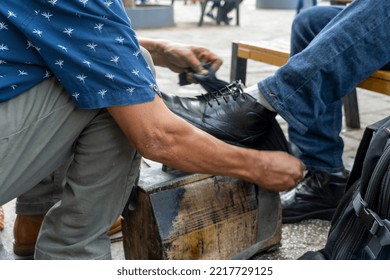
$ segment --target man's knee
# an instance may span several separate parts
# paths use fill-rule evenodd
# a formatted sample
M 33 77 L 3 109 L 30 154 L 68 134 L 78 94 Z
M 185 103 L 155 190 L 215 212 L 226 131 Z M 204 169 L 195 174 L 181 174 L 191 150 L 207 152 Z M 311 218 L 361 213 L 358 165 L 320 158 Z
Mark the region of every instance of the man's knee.
M 322 30 L 338 13 L 342 11 L 343 8 L 339 6 L 314 6 L 303 10 L 294 18 L 293 25 L 293 30 L 296 29 L 309 28 L 318 30 Z

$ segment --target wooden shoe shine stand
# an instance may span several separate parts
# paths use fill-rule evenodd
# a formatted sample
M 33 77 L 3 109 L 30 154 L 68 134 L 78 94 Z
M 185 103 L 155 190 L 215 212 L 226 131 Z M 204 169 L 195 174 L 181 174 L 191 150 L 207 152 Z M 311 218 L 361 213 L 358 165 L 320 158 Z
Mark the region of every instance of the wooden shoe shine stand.
M 281 238 L 281 210 L 279 194 L 266 191 L 252 184 L 237 179 L 225 177 L 196 174 L 188 174 L 175 170 L 165 171 L 155 167 L 142 170 L 137 190 L 137 201 L 135 210 L 125 210 L 123 223 L 124 251 L 126 259 L 154 259 L 177 260 L 212 259 L 247 259 L 260 252 L 279 246 Z

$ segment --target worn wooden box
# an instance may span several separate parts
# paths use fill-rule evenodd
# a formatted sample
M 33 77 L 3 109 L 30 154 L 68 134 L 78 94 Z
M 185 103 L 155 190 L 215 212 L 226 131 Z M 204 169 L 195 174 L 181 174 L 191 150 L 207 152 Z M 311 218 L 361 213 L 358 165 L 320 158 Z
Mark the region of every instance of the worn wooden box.
M 123 230 L 125 259 L 168 259 L 173 260 L 196 259 L 247 259 L 259 252 L 274 248 L 280 244 L 281 236 L 281 212 L 280 201 L 278 193 L 268 192 L 252 184 L 234 178 L 195 174 L 186 174 L 176 170 L 164 171 L 160 168 L 150 168 L 142 170 L 137 190 L 137 198 L 135 210 L 126 209 L 124 213 Z

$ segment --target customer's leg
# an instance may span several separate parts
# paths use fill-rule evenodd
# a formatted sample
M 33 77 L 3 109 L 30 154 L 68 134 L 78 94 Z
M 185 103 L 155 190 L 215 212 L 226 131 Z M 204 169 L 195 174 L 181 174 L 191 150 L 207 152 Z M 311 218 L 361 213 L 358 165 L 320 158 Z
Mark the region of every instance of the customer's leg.
M 325 113 L 319 116 L 315 122 L 308 128 L 307 132 L 303 134 L 293 127 L 289 126 L 288 131 L 290 142 L 295 145 L 299 152 L 299 156 L 309 170 L 329 172 L 330 173 L 342 171 L 344 168 L 342 160 L 343 144 L 343 140 L 339 135 L 341 130 L 342 122 L 342 102 L 339 100 L 327 106 Z M 324 27 L 340 12 L 342 11 L 342 7 L 330 6 L 320 6 L 306 9 L 295 18 L 292 25 L 291 40 L 291 54 L 292 56 L 304 50 Z
M 387 29 L 390 23 L 390 2 L 374 0 L 356 0 L 341 12 L 322 30 L 305 50 L 290 58 L 289 62 L 278 70 L 274 75 L 259 83 L 259 87 L 265 98 L 280 115 L 293 127 L 302 133 L 306 132 L 317 120 L 319 116 L 325 113 L 328 106 L 341 98 L 349 92 L 362 80 L 380 68 L 390 60 L 390 53 L 388 47 L 390 43 L 390 34 Z
M 297 188 L 285 193 L 281 193 L 282 215 L 282 219 L 284 223 L 291 223 L 313 218 L 330 220 L 333 216 L 335 210 L 342 196 L 343 196 L 348 174 L 343 173 L 344 167 L 342 160 L 343 144 L 343 140 L 339 135 L 341 130 L 342 110 L 342 101 L 338 100 L 328 106 L 323 114 L 319 116 L 312 126 L 303 134 L 289 125 L 288 132 L 292 149 L 296 154 L 305 164 L 309 171 L 305 178 L 299 183 Z M 292 25 L 291 42 L 291 54 L 292 56 L 304 50 L 324 27 L 343 9 L 341 7 L 331 6 L 323 6 L 310 8 L 305 10 L 296 17 Z
M 308 9 L 298 15 L 293 24 L 291 43 L 291 52 L 293 56 L 290 61 L 288 69 L 282 69 L 272 78 L 265 82 L 260 84 L 260 88 L 265 92 L 274 94 L 275 98 L 266 97 L 277 111 L 286 118 L 289 124 L 289 136 L 293 147 L 295 143 L 298 156 L 302 159 L 310 172 L 296 189 L 281 195 L 283 214 L 283 222 L 288 223 L 310 218 L 331 219 L 339 201 L 343 194 L 348 175 L 342 172 L 344 168 L 342 160 L 343 142 L 340 136 L 342 116 L 342 103 L 341 98 L 355 86 L 359 79 L 351 83 L 357 72 L 362 79 L 371 72 L 361 71 L 360 64 L 366 65 L 372 73 L 381 67 L 389 58 L 387 50 L 383 49 L 378 50 L 383 54 L 387 52 L 387 57 L 376 57 L 371 45 L 372 36 L 376 32 L 382 33 L 380 24 L 386 25 L 389 21 L 387 13 L 376 14 L 383 19 L 370 21 L 371 14 L 366 17 L 362 17 L 363 3 L 356 4 L 346 12 L 340 12 L 341 7 L 319 7 Z M 304 128 L 288 117 L 295 115 L 307 124 Z M 389 38 L 381 37 L 383 41 L 382 46 L 388 44 Z M 355 33 L 354 26 L 358 22 L 365 23 L 357 27 Z M 361 21 L 356 21 L 355 17 L 359 17 Z M 285 116 L 283 110 L 289 111 Z M 295 81 L 302 81 L 298 85 Z M 374 57 L 372 62 L 370 56 Z

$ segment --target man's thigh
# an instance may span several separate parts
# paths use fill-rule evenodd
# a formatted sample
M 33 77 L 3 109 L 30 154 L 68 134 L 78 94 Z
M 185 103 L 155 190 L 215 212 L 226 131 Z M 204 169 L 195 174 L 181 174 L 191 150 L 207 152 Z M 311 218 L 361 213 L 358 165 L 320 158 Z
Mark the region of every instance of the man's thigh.
M 76 108 L 71 99 L 57 81 L 53 78 L 45 81 L 14 99 L 0 104 L 0 205 L 9 201 L 33 187 L 67 160 L 72 154 L 73 144 L 85 126 L 98 114 L 99 110 L 81 110 Z

